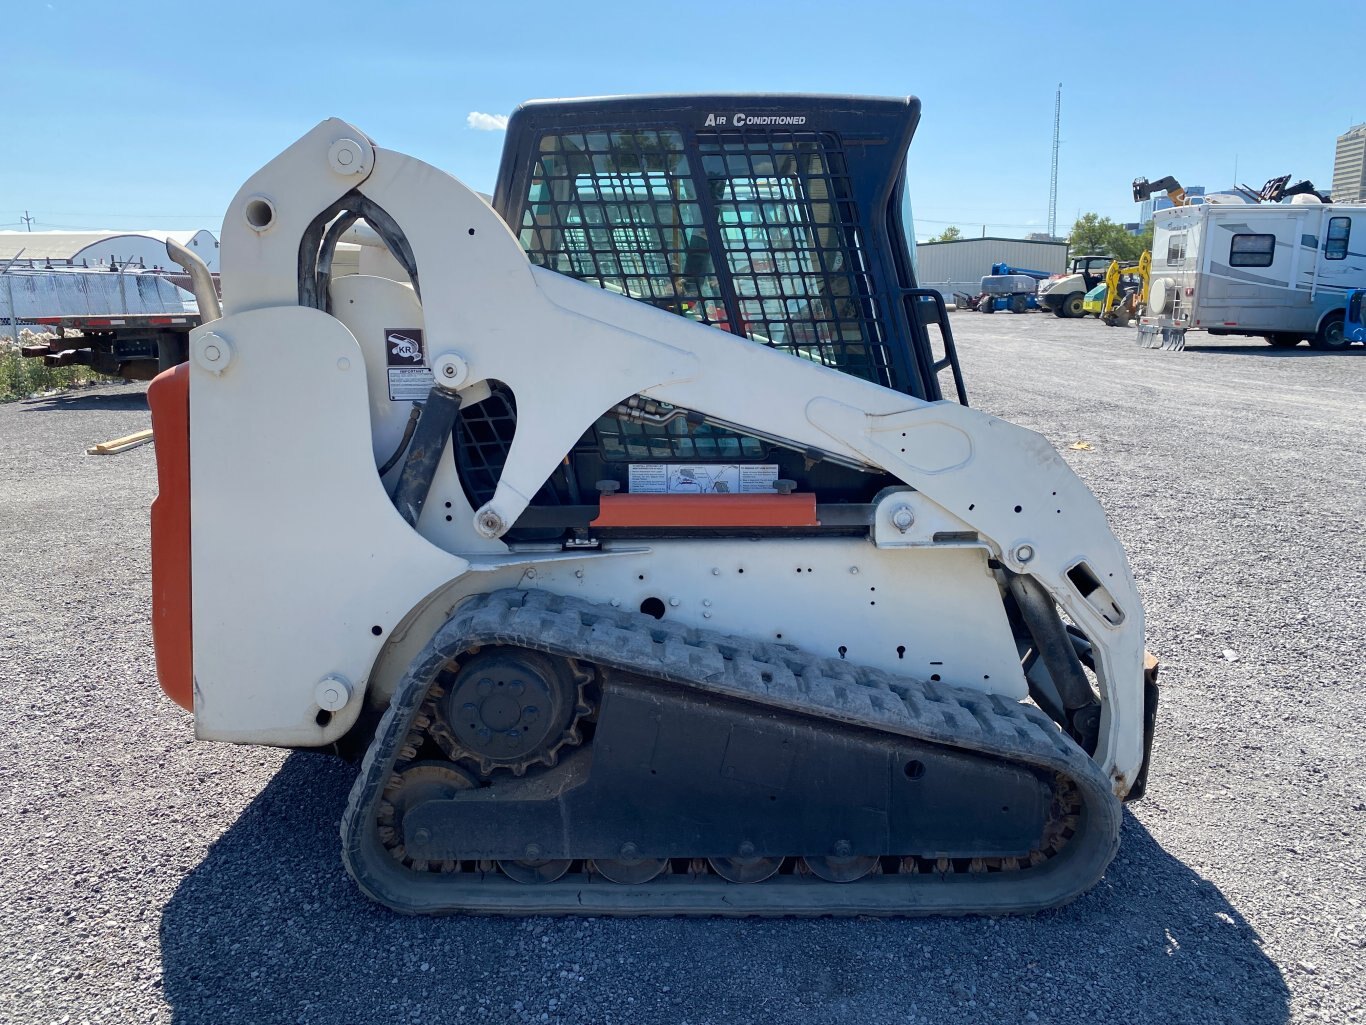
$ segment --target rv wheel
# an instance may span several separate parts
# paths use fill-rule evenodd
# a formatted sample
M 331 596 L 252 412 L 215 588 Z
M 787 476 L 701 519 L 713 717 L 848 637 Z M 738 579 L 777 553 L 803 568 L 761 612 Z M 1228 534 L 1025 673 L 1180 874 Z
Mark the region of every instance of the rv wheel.
M 1263 336 L 1270 346 L 1281 348 L 1293 348 L 1297 346 L 1302 339 L 1298 335 L 1278 333 Z
M 1311 344 L 1315 349 L 1333 351 L 1345 348 L 1348 344 L 1344 329 L 1344 314 L 1339 311 L 1330 315 L 1324 320 Z

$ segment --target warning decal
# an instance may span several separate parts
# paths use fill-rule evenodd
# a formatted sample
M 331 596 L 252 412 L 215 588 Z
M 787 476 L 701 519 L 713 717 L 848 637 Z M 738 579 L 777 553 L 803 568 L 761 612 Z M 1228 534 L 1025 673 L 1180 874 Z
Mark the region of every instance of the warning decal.
M 423 401 L 427 399 L 434 382 L 433 371 L 427 367 L 389 367 L 388 373 L 389 397 L 391 401 Z
M 433 372 L 426 365 L 425 343 L 422 330 L 415 328 L 390 328 L 384 330 L 389 392 L 390 401 L 421 401 L 427 398 L 433 383 Z
M 698 463 L 675 464 L 653 463 L 642 464 L 632 463 L 629 468 L 629 492 L 643 494 L 720 494 L 773 493 L 773 483 L 778 477 L 778 466 L 774 464 L 753 465 Z

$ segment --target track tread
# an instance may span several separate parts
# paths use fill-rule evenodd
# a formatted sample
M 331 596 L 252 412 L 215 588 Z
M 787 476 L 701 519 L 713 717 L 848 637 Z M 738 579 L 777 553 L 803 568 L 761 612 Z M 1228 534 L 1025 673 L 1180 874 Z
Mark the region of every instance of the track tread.
M 732 637 L 542 591 L 501 590 L 469 599 L 442 627 L 402 679 L 365 755 L 342 822 L 343 860 L 360 887 L 372 897 L 401 911 L 426 912 L 462 910 L 515 913 L 658 914 L 956 914 L 978 912 L 1028 912 L 1068 902 L 1098 880 L 1117 847 L 1121 808 L 1096 764 L 1038 708 L 938 681 L 917 680 L 831 658 L 813 657 L 790 645 Z M 674 879 L 638 886 L 586 886 L 572 880 L 532 887 L 496 880 L 483 880 L 478 893 L 447 884 L 451 896 L 431 895 L 425 881 L 396 878 L 392 859 L 374 844 L 373 829 L 378 801 L 431 681 L 448 660 L 474 645 L 505 644 L 579 658 L 728 697 L 1015 761 L 1069 778 L 1083 797 L 1082 827 L 1063 855 L 1003 886 L 1001 874 L 945 877 L 945 900 L 922 882 L 919 893 L 895 893 L 890 881 L 934 876 L 877 877 L 882 899 L 870 900 L 868 884 L 801 883 L 741 885 L 710 882 L 687 888 Z

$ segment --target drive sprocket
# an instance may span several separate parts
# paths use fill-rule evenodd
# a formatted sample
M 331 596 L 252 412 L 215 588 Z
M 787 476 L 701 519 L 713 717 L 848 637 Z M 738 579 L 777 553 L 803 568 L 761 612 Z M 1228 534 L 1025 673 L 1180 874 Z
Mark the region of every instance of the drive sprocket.
M 562 748 L 583 742 L 578 721 L 592 710 L 585 690 L 594 677 L 579 662 L 523 650 L 491 649 L 468 656 L 442 674 L 441 682 L 425 709 L 431 720 L 430 735 L 449 759 L 474 765 L 485 778 L 502 769 L 520 777 L 534 765 L 555 766 Z

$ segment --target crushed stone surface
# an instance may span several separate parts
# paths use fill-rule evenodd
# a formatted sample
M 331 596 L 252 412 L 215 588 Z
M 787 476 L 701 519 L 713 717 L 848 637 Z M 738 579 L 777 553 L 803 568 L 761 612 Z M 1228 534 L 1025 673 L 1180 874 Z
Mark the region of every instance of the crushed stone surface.
M 191 719 L 158 691 L 150 639 L 148 507 L 156 491 L 154 446 L 104 458 L 83 455 L 87 446 L 150 426 L 142 386 L 111 386 L 0 406 L 0 530 L 4 535 L 0 619 L 0 803 L 0 1022 L 563 1023 L 921 1023 L 1110 1022 L 1195 1023 L 1366 1022 L 1366 774 L 1366 530 L 1366 352 L 1276 351 L 1258 341 L 1200 339 L 1183 354 L 1137 349 L 1131 331 L 1037 314 L 985 316 L 963 312 L 952 319 L 973 405 L 1045 434 L 1100 497 L 1128 551 L 1146 604 L 1150 648 L 1163 659 L 1162 700 L 1148 797 L 1127 810 L 1121 850 L 1102 883 L 1069 907 L 1030 918 L 937 920 L 419 919 L 396 916 L 363 900 L 341 869 L 337 827 L 355 769 L 333 757 L 194 742 Z

